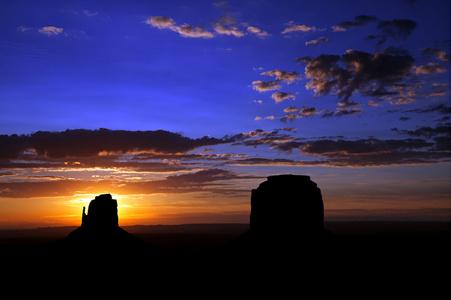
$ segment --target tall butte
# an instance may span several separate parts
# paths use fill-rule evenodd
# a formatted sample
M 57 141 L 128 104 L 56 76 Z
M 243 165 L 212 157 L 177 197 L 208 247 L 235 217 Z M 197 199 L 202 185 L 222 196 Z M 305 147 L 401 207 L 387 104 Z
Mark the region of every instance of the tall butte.
M 283 175 L 270 176 L 256 188 L 252 190 L 251 195 L 250 229 L 231 244 L 242 249 L 253 249 L 258 252 L 283 251 L 289 248 L 295 250 L 306 249 L 306 242 L 313 251 L 312 245 L 320 245 L 334 235 L 324 228 L 324 206 L 321 191 L 315 182 L 311 181 L 309 176 L 285 174 Z
M 118 209 L 117 200 L 113 199 L 110 194 L 101 194 L 90 201 L 87 215 L 85 207 L 83 207 L 82 218 L 82 223 L 80 227 L 70 233 L 65 240 L 66 243 L 73 245 L 111 246 L 124 246 L 137 245 L 142 244 L 140 240 L 131 234 L 119 227 L 118 222 Z

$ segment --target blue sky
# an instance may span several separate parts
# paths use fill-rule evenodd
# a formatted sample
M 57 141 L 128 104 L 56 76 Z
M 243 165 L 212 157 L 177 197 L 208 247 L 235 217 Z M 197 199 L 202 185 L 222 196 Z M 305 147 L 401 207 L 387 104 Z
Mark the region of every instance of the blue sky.
M 103 136 L 97 129 L 106 128 L 118 135 L 117 129 L 128 132 L 164 130 L 169 133 L 179 133 L 192 140 L 208 136 L 218 140 L 198 143 L 183 153 L 210 153 L 182 170 L 193 174 L 213 168 L 241 175 L 265 176 L 284 172 L 322 174 L 343 174 L 356 167 L 371 178 L 382 178 L 385 169 L 410 179 L 407 169 L 416 168 L 442 182 L 441 188 L 445 191 L 449 188 L 449 159 L 450 5 L 448 1 L 266 1 L 3 1 L 0 5 L 0 83 L 0 132 L 13 150 L 12 134 L 22 135 L 29 145 L 12 156 L 4 154 L 1 180 L 7 189 L 9 183 L 19 181 L 25 184 L 24 173 L 42 172 L 37 165 L 19 169 L 16 160 L 27 151 L 34 154 L 30 161 L 61 163 L 45 151 L 41 153 L 32 134 L 39 131 L 55 132 L 44 143 L 71 142 L 71 133 L 61 134 L 67 130 L 84 129 Z M 211 154 L 250 158 L 245 162 L 215 164 Z M 163 161 L 176 160 L 173 152 L 165 148 L 166 157 L 158 157 Z M 123 155 L 137 152 L 137 148 L 126 148 L 118 150 Z M 82 155 L 63 153 L 62 157 L 81 160 Z M 158 151 L 149 144 L 140 151 Z M 180 175 L 179 170 L 159 176 Z M 447 203 L 443 200 L 439 206 L 444 209 Z M 447 199 L 444 191 L 440 197 Z

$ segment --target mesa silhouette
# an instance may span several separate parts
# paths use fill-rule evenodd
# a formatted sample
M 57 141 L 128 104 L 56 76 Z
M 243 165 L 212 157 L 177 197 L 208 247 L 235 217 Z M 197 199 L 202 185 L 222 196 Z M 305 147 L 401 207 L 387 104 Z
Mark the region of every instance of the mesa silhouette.
M 315 182 L 311 181 L 309 176 L 301 175 L 284 174 L 284 175 L 271 176 L 267 177 L 267 181 L 262 182 L 257 189 L 252 189 L 251 198 L 250 229 L 231 244 L 235 246 L 247 248 L 259 247 L 261 249 L 262 244 L 267 249 L 275 250 L 274 248 L 281 250 L 287 248 L 298 248 L 302 246 L 302 241 L 310 240 L 314 240 L 318 242 L 327 241 L 333 234 L 324 228 L 324 208 L 321 191 Z
M 138 238 L 119 227 L 118 222 L 117 200 L 113 199 L 112 198 L 111 194 L 101 194 L 90 201 L 87 215 L 85 207 L 83 207 L 82 218 L 82 222 L 81 226 L 69 234 L 64 241 L 67 244 L 78 246 L 76 245 L 103 246 L 120 246 L 124 247 L 141 245 L 142 243 Z

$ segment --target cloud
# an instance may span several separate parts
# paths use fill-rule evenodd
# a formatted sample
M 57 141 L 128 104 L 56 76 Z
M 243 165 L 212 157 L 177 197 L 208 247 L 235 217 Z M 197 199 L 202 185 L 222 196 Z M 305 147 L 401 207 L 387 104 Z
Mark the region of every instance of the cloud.
M 444 139 L 444 134 L 432 136 L 430 140 L 419 138 L 397 139 L 379 139 L 373 138 L 349 140 L 342 137 L 319 137 L 308 140 L 304 138 L 297 138 L 280 130 L 270 131 L 259 130 L 236 138 L 234 145 L 241 145 L 254 147 L 263 146 L 287 154 L 292 154 L 295 150 L 307 157 L 301 161 L 296 161 L 288 159 L 278 160 L 248 157 L 238 158 L 228 161 L 227 164 L 248 164 L 271 165 L 275 164 L 299 166 L 308 166 L 319 165 L 337 167 L 361 167 L 394 165 L 427 164 L 437 163 L 451 160 L 449 156 L 449 140 Z M 300 117 L 300 109 L 293 107 L 288 107 L 285 112 L 295 112 L 296 119 Z M 315 109 L 308 107 L 303 107 L 306 114 L 315 113 Z M 444 132 L 444 128 L 437 128 L 437 131 Z
M 339 25 L 332 26 L 333 31 L 337 32 L 341 31 L 345 31 L 350 28 L 354 28 L 363 26 L 371 22 L 374 22 L 378 20 L 378 18 L 371 16 L 363 15 L 359 15 L 354 18 L 354 21 L 345 21 L 338 24 Z
M 408 19 L 394 19 L 387 21 L 383 20 L 378 22 L 377 28 L 380 32 L 377 34 L 370 34 L 366 36 L 370 40 L 379 40 L 376 47 L 379 47 L 383 45 L 389 37 L 393 38 L 397 40 L 403 38 L 401 39 L 405 39 L 411 35 L 412 31 L 416 28 L 417 24 L 416 22 Z
M 282 33 L 282 34 L 286 34 L 291 32 L 295 32 L 302 31 L 300 32 L 318 31 L 319 29 L 314 26 L 298 25 L 293 21 L 289 21 L 291 22 L 287 23 L 288 27 L 283 30 Z
M 281 87 L 280 83 L 277 81 L 270 81 L 266 82 L 259 80 L 255 81 L 253 81 L 252 84 L 253 89 L 260 92 L 264 92 L 268 91 L 279 90 Z
M 224 0 L 225 1 L 216 1 L 212 4 L 218 7 L 229 8 L 229 6 L 228 1 Z
M 52 26 L 47 26 L 38 30 L 39 33 L 49 36 L 53 36 L 61 34 L 63 32 L 63 28 L 60 28 Z
M 395 19 L 388 21 L 379 21 L 377 27 L 383 35 L 389 36 L 396 39 L 407 38 L 412 32 L 416 28 L 417 24 L 416 22 L 408 19 Z
M 171 175 L 166 178 L 166 180 L 175 183 L 178 185 L 182 184 L 203 183 L 217 181 L 236 179 L 253 178 L 257 178 L 259 177 L 240 176 L 236 173 L 232 171 L 215 168 L 210 168 L 212 169 L 207 169 L 199 171 L 192 173 L 177 175 Z
M 261 75 L 268 76 L 275 76 L 277 81 L 283 81 L 289 84 L 292 83 L 300 78 L 300 75 L 296 72 L 290 72 L 284 71 L 277 69 L 275 69 L 273 70 L 261 73 Z
M 176 25 L 176 23 L 172 18 L 164 16 L 152 16 L 145 21 L 145 23 L 157 28 L 162 29 L 169 29 L 173 30 L 173 29 Z
M 451 124 L 449 123 L 448 123 L 444 125 L 439 125 L 434 128 L 429 126 L 422 126 L 414 130 L 399 130 L 396 128 L 392 128 L 392 131 L 395 131 L 399 133 L 410 135 L 410 136 L 421 137 L 431 138 L 442 135 L 450 137 L 451 133 Z
M 451 61 L 451 55 L 442 50 L 431 48 L 423 48 L 422 51 L 422 53 L 428 55 L 432 55 L 436 56 L 436 58 L 442 61 L 446 61 L 447 62 Z
M 451 107 L 443 104 L 437 104 L 439 105 L 434 105 L 428 106 L 428 107 L 423 109 L 413 110 L 412 111 L 420 113 L 425 113 L 434 112 L 436 111 L 441 114 L 451 114 Z
M 443 88 L 448 86 L 448 83 L 433 83 L 433 87 L 436 88 Z
M 242 37 L 246 34 L 240 30 L 239 29 L 238 27 L 234 26 L 227 26 L 223 24 L 219 23 L 213 23 L 213 27 L 216 32 L 216 33 L 224 35 L 232 35 L 236 37 Z
M 320 112 L 314 107 L 302 106 L 302 109 L 301 109 L 294 107 L 288 107 L 283 110 L 285 111 L 283 112 L 288 113 L 285 117 L 286 119 L 291 120 L 301 117 L 305 117 L 312 116 L 316 114 L 320 114 L 322 112 Z M 299 115 L 291 114 L 292 113 L 299 113 Z
M 34 149 L 38 155 L 53 158 L 98 156 L 101 152 L 109 154 L 137 152 L 174 153 L 183 153 L 204 146 L 219 144 L 225 142 L 219 139 L 207 137 L 195 139 L 185 137 L 180 134 L 162 130 L 152 131 L 133 131 L 101 129 L 97 130 L 89 130 L 80 129 L 76 130 L 68 130 L 61 132 L 53 132 L 41 131 L 28 135 L 23 135 L 19 136 L 15 135 L 0 135 L 0 144 L 4 145 L 0 151 L 0 158 L 16 158 L 22 152 L 30 149 Z
M 11 198 L 54 197 L 57 196 L 72 196 L 76 194 L 95 191 L 95 193 L 107 190 L 111 193 L 123 195 L 132 194 L 153 194 L 157 193 L 174 194 L 198 192 L 227 193 L 235 193 L 239 191 L 227 188 L 228 184 L 226 182 L 220 183 L 214 183 L 217 181 L 224 181 L 238 179 L 240 180 L 262 178 L 257 176 L 252 176 L 240 175 L 232 171 L 214 168 L 212 168 L 179 175 L 170 175 L 163 179 L 159 180 L 123 181 L 125 180 L 106 180 L 92 181 L 80 180 L 58 179 L 42 181 L 28 181 L 0 182 L 0 197 Z
M 408 54 L 393 48 L 388 48 L 381 52 L 371 53 L 353 50 L 348 50 L 342 55 L 334 55 L 322 54 L 314 58 L 310 57 L 302 57 L 295 59 L 299 62 L 306 63 L 305 72 L 305 76 L 309 80 L 306 85 L 306 89 L 313 89 L 316 96 L 327 95 L 330 93 L 337 95 L 343 108 L 355 106 L 355 103 L 349 101 L 350 97 L 358 91 L 364 96 L 370 96 L 381 99 L 388 96 L 401 95 L 400 91 L 396 89 L 398 83 L 405 83 L 411 78 L 414 58 Z
M 209 22 L 217 36 L 222 35 L 232 36 L 240 38 L 250 33 L 255 35 L 260 38 L 265 38 L 271 35 L 268 32 L 264 31 L 259 28 L 254 26 L 250 26 L 246 23 L 239 23 L 235 17 L 238 13 L 233 13 L 229 8 L 229 4 L 223 5 L 222 4 L 216 7 L 222 8 L 222 16 L 216 20 Z M 165 16 L 151 16 L 144 23 L 157 28 L 170 30 L 179 33 L 182 37 L 197 38 L 211 38 L 215 37 L 215 34 L 200 26 L 194 27 L 188 24 L 178 25 L 172 18 Z
M 275 100 L 276 104 L 277 103 L 281 102 L 287 99 L 291 99 L 295 100 L 295 96 L 293 94 L 289 94 L 285 92 L 275 92 L 277 93 L 273 93 L 271 97 Z
M 257 37 L 261 38 L 265 38 L 271 36 L 267 31 L 264 31 L 254 26 L 248 26 L 247 29 L 247 31 L 251 33 L 256 35 Z
M 93 17 L 98 15 L 100 13 L 96 12 L 95 12 L 87 10 L 83 10 L 82 13 L 87 16 L 89 17 Z
M 306 141 L 299 141 L 295 140 L 284 143 L 274 144 L 272 148 L 286 153 L 290 153 L 295 150 L 299 150 L 301 154 L 306 154 L 313 157 L 319 157 L 319 160 L 305 161 L 303 165 L 323 165 L 337 167 L 362 167 L 392 165 L 427 164 L 450 160 L 448 153 L 437 148 L 431 148 L 435 143 L 420 139 L 382 140 L 372 138 L 368 139 L 348 140 L 341 139 L 337 140 L 325 139 Z
M 425 108 L 410 109 L 401 111 L 399 110 L 390 110 L 386 112 L 391 113 L 395 113 L 399 112 L 404 113 L 426 113 L 437 112 L 441 114 L 447 114 L 445 115 L 451 114 L 451 107 L 443 104 L 440 104 L 436 105 L 430 105 Z
M 212 38 L 214 37 L 212 33 L 206 30 L 200 26 L 193 27 L 193 26 L 187 24 L 183 24 L 185 25 L 178 26 L 177 31 L 182 37 L 199 38 Z
M 302 117 L 311 116 L 316 115 L 314 114 L 319 114 L 318 110 L 314 107 L 303 106 L 301 110 L 300 109 L 300 114 Z
M 420 66 L 416 68 L 415 72 L 417 75 L 420 74 L 426 74 L 426 75 L 430 74 L 441 73 L 446 72 L 446 69 L 441 66 L 437 63 L 433 63 L 431 62 L 426 65 Z
M 374 154 L 390 151 L 406 150 L 424 148 L 432 145 L 433 144 L 421 139 L 391 140 L 365 139 L 361 139 L 352 141 L 344 140 L 326 140 L 322 140 L 305 142 L 301 147 L 302 152 L 312 155 L 351 155 Z
M 446 124 L 435 126 L 437 127 L 423 126 L 419 127 L 414 130 L 400 130 L 396 128 L 392 128 L 391 130 L 397 132 L 401 134 L 405 134 L 416 137 L 423 137 L 431 139 L 435 142 L 435 147 L 431 150 L 438 151 L 451 151 L 451 123 L 446 123 Z
M 321 43 L 326 43 L 330 42 L 330 39 L 329 38 L 321 37 L 315 40 L 312 40 L 305 43 L 306 46 L 310 46 L 317 45 Z
M 358 108 L 348 109 L 339 108 L 334 112 L 335 111 L 324 110 L 323 113 L 322 118 L 336 117 L 340 117 L 344 116 L 349 115 L 359 114 L 364 112 L 363 110 Z
M 287 113 L 296 112 L 300 112 L 300 109 L 295 107 L 288 107 L 284 109 L 284 112 Z
M 264 119 L 267 120 L 275 120 L 276 118 L 275 116 L 271 115 L 269 116 L 263 117 L 263 118 L 258 116 L 253 119 L 257 121 Z
M 214 38 L 214 34 L 204 29 L 203 27 L 199 26 L 194 27 L 188 24 L 184 24 L 180 26 L 175 24 L 177 23 L 171 18 L 164 16 L 152 16 L 147 19 L 144 23 L 150 25 L 159 29 L 167 29 L 179 33 L 182 37 L 191 38 Z

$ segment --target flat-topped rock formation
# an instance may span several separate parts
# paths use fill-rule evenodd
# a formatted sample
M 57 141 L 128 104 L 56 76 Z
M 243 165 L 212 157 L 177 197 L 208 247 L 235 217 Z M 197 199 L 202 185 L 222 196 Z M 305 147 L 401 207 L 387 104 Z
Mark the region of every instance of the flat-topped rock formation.
M 252 190 L 251 199 L 250 230 L 254 232 L 263 234 L 273 232 L 281 234 L 283 233 L 298 234 L 316 233 L 323 230 L 324 216 L 324 210 L 321 192 L 316 183 L 310 180 L 310 176 L 298 175 L 279 175 L 277 176 L 269 176 L 266 181 L 261 183 L 258 188 Z
M 309 176 L 285 174 L 285 175 L 270 176 L 256 188 L 252 190 L 251 195 L 250 229 L 230 244 L 236 250 L 245 249 L 262 252 L 292 250 L 313 251 L 329 238 L 332 234 L 324 228 L 324 206 L 321 191 L 315 182 L 311 181 Z M 309 246 L 305 247 L 307 240 Z

